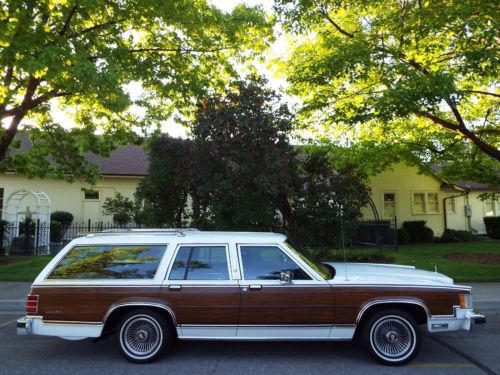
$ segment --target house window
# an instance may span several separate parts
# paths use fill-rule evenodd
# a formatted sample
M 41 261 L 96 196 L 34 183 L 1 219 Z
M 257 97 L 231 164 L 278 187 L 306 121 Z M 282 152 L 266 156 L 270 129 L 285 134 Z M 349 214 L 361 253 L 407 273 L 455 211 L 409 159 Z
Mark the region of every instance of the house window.
M 435 192 L 414 192 L 412 195 L 412 212 L 415 216 L 415 214 L 439 214 L 439 194 Z
M 396 216 L 396 193 L 392 192 L 384 192 L 383 195 L 383 216 L 386 218 L 391 218 Z
M 439 198 L 438 193 L 427 193 L 426 198 L 427 196 L 427 206 L 428 210 L 427 213 L 439 213 Z
M 99 191 L 91 189 L 84 189 L 86 188 L 82 189 L 84 192 L 84 199 L 87 200 L 99 200 L 100 197 L 99 192 Z
M 500 202 L 494 200 L 490 198 L 489 200 L 484 201 L 485 215 L 490 217 L 493 216 L 498 216 L 500 213 Z
M 456 204 L 455 199 L 453 196 L 452 198 L 446 199 L 446 212 L 452 214 L 456 213 Z

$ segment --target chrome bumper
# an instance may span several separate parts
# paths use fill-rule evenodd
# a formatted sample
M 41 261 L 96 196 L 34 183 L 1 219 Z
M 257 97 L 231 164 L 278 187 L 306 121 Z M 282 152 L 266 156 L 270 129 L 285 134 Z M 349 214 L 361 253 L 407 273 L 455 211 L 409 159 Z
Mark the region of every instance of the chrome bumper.
M 22 317 L 24 318 L 19 318 L 16 323 L 17 334 L 20 335 L 27 335 L 32 334 L 32 323 L 33 319 L 29 317 Z
M 485 324 L 487 321 L 486 316 L 482 314 L 473 313 L 471 316 L 471 320 L 476 324 Z
M 472 323 L 477 324 L 482 324 L 486 323 L 486 318 L 484 315 L 476 313 L 471 309 L 467 309 L 455 308 L 455 316 L 431 316 L 427 323 L 427 327 L 429 332 L 448 332 L 462 330 L 470 330 Z

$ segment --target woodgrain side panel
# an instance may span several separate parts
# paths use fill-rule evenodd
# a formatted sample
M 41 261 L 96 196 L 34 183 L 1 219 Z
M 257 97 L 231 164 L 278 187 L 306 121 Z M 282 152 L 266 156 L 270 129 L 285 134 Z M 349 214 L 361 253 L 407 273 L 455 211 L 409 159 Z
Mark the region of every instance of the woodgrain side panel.
M 346 287 L 339 286 L 334 288 L 336 296 L 336 324 L 354 324 L 360 311 L 365 305 L 377 300 L 410 300 L 419 301 L 424 304 L 428 308 L 431 315 L 453 315 L 454 311 L 453 307 L 459 305 L 459 292 L 456 290 L 432 288 L 415 288 L 374 286 Z
M 334 321 L 334 308 L 335 302 L 332 288 L 328 285 L 318 287 L 296 286 L 291 285 L 283 286 L 269 286 L 263 285 L 261 290 L 253 290 L 248 288 L 242 287 L 240 316 L 239 321 L 240 324 L 330 324 Z
M 75 287 L 69 286 L 67 287 L 33 287 L 32 294 L 39 294 L 39 315 L 43 316 L 44 320 L 69 321 L 94 322 L 102 322 L 105 314 L 112 305 L 122 302 L 140 300 L 158 300 L 160 287 L 107 287 L 83 286 Z
M 166 300 L 173 310 L 179 324 L 237 324 L 240 300 L 240 294 L 238 285 L 219 286 L 215 287 L 189 286 L 183 285 L 179 290 L 171 290 L 167 287 L 162 288 L 161 299 Z

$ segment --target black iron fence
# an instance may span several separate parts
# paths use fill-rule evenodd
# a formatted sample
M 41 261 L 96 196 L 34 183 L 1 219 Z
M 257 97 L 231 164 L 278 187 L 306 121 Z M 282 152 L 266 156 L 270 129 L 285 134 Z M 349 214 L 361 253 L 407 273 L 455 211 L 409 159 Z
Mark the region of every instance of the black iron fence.
M 90 221 L 78 223 L 73 223 L 69 228 L 54 227 L 38 220 L 30 223 L 9 223 L 3 222 L 3 230 L 0 234 L 0 253 L 4 255 L 42 255 L 55 254 L 67 243 L 73 239 L 87 234 L 105 231 L 106 230 L 124 228 L 140 228 L 140 226 L 133 224 L 125 226 L 119 226 L 113 223 L 95 222 Z M 62 231 L 57 234 L 56 231 Z
M 3 228 L 3 233 L 0 233 L 1 254 L 16 255 L 32 255 L 55 254 L 67 243 L 73 239 L 87 234 L 105 231 L 105 230 L 129 228 L 130 229 L 141 228 L 141 226 L 134 224 L 130 224 L 126 226 L 119 226 L 114 223 L 104 222 L 91 222 L 90 220 L 85 222 L 73 223 L 69 228 L 63 228 L 61 233 L 55 233 L 54 229 L 61 230 L 61 227 L 53 228 L 45 223 L 39 221 L 33 222 L 28 226 L 24 223 L 4 223 Z M 395 217 L 391 220 L 365 221 L 359 223 L 351 241 L 352 247 L 398 248 L 397 227 L 397 221 Z
M 394 248 L 398 250 L 397 225 L 397 219 L 395 216 L 392 220 L 387 220 L 365 221 L 358 223 L 357 230 L 354 236 L 353 235 L 352 246 L 358 247 Z

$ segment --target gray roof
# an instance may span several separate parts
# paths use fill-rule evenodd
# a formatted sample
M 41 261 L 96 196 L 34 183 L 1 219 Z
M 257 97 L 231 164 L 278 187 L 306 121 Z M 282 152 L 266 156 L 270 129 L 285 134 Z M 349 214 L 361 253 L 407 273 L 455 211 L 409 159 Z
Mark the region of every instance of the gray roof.
M 98 155 L 91 153 L 85 153 L 85 159 L 99 167 L 101 174 L 111 176 L 139 176 L 143 177 L 148 175 L 149 162 L 148 155 L 144 149 L 140 146 L 133 145 L 129 145 L 117 149 L 111 154 L 110 158 L 106 159 Z M 16 136 L 21 142 L 20 149 L 10 150 L 13 155 L 25 152 L 31 149 L 32 146 L 27 133 L 23 132 L 24 133 L 19 132 Z
M 461 181 L 452 181 L 451 184 L 460 188 L 467 190 L 499 190 L 500 188 L 500 187 L 494 187 L 490 185 L 484 183 L 480 183 L 471 181 L 465 181 L 459 180 Z M 442 165 L 438 164 L 436 164 L 432 166 L 432 168 L 433 172 L 439 177 L 440 177 L 440 173 L 442 169 Z
M 99 166 L 100 170 L 103 175 L 128 176 L 147 176 L 149 164 L 148 155 L 142 147 L 133 145 L 130 145 L 114 151 L 109 159 L 105 159 L 95 154 L 86 154 L 85 158 L 89 161 Z

